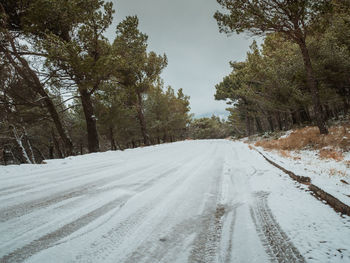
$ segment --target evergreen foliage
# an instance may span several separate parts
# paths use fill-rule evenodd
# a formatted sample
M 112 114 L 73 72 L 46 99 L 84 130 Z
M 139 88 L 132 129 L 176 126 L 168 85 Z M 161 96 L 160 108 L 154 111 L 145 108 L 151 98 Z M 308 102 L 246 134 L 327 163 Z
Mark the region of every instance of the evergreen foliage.
M 17 0 L 0 0 L 0 138 L 1 162 L 6 163 L 37 163 L 49 158 L 60 158 L 71 155 L 110 149 L 114 150 L 184 139 L 188 132 L 188 125 L 191 120 L 189 98 L 180 89 L 176 95 L 171 87 L 165 88 L 160 75 L 167 64 L 167 57 L 148 50 L 148 36 L 139 30 L 139 22 L 136 16 L 125 18 L 116 28 L 115 40 L 111 43 L 104 35 L 107 28 L 111 25 L 114 12 L 112 3 L 99 0 L 33 0 L 29 1 Z
M 235 133 L 242 136 L 242 129 L 245 135 L 277 130 L 287 130 L 294 126 L 313 123 L 317 125 L 321 133 L 328 133 L 325 121 L 339 118 L 347 115 L 349 109 L 350 87 L 349 46 L 348 37 L 350 13 L 347 1 L 276 1 L 272 0 L 264 1 L 217 0 L 227 12 L 215 14 L 220 30 L 227 33 L 234 31 L 238 33 L 249 32 L 255 35 L 264 35 L 264 41 L 260 48 L 254 41 L 244 62 L 231 62 L 232 72 L 216 85 L 216 100 L 226 100 L 231 105 L 229 121 L 236 126 Z

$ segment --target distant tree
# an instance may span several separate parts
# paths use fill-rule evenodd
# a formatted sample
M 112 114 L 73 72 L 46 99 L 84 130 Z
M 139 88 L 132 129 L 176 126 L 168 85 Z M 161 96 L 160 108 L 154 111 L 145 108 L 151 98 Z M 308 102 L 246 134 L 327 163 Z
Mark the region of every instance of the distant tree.
M 214 115 L 210 118 L 206 117 L 193 120 L 190 125 L 190 130 L 189 132 L 190 138 L 197 139 L 222 139 L 232 135 L 231 130 L 228 123 L 225 121 Z
M 99 121 L 98 123 L 98 127 L 101 134 L 108 138 L 111 150 L 115 150 L 119 149 L 122 150 L 127 147 L 128 144 L 134 142 L 139 139 L 140 135 L 139 129 L 139 125 L 135 116 L 135 109 L 132 105 L 128 104 L 128 95 L 125 89 L 121 88 L 116 82 L 112 81 L 103 85 L 100 90 L 95 96 L 96 114 Z
M 152 86 L 159 78 L 162 71 L 167 65 L 167 57 L 158 55 L 153 52 L 147 52 L 147 42 L 148 36 L 144 34 L 138 29 L 139 21 L 136 16 L 128 17 L 117 26 L 117 37 L 113 44 L 114 52 L 119 59 L 117 69 L 117 78 L 124 87 L 129 90 L 129 95 L 130 101 L 135 105 L 137 112 L 137 117 L 139 121 L 141 131 L 145 145 L 150 145 L 150 140 L 149 135 L 147 130 L 147 126 L 144 114 L 144 99 L 143 97 Z
M 190 119 L 189 97 L 183 94 L 182 89 L 179 89 L 177 93 L 170 87 L 164 90 L 163 86 L 163 82 L 159 82 L 155 87 L 151 88 L 147 95 L 147 98 L 145 102 L 145 116 L 149 126 L 150 135 L 154 143 L 158 143 L 170 141 L 174 141 L 186 138 L 187 129 Z

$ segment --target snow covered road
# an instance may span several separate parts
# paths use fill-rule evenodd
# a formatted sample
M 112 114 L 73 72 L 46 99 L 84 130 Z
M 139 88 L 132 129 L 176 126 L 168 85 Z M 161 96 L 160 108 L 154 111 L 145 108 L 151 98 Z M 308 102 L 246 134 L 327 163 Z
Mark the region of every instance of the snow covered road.
M 331 208 L 312 197 L 303 186 L 291 181 L 289 177 L 270 165 L 257 153 L 251 150 L 243 143 L 224 140 L 189 141 L 124 151 L 93 154 L 50 161 L 45 165 L 28 165 L 0 167 L 0 262 L 151 262 L 350 262 L 350 218 L 338 215 Z

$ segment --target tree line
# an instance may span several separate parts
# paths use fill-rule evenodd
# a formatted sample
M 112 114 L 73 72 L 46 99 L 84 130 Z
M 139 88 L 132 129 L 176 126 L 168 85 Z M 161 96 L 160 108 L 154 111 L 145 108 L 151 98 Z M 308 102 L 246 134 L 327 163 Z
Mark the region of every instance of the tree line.
M 148 36 L 139 30 L 139 19 L 135 16 L 128 16 L 116 27 L 115 36 L 112 42 L 105 37 L 105 33 L 112 23 L 114 12 L 112 3 L 98 0 L 0 0 L 0 153 L 2 162 L 29 163 L 38 163 L 45 159 L 66 157 L 71 155 L 136 147 L 183 139 L 187 136 L 188 124 L 191 120 L 189 99 L 180 88 L 176 93 L 172 87 L 165 87 L 160 75 L 167 65 L 167 57 L 148 50 Z
M 229 34 L 233 32 L 240 33 L 245 32 L 253 36 L 264 36 L 261 47 L 255 42 L 251 45 L 245 61 L 239 62 L 235 61 L 230 63 L 232 71 L 221 83 L 217 84 L 215 98 L 219 100 L 227 100 L 231 104 L 229 122 L 236 127 L 235 133 L 242 136 L 269 131 L 289 129 L 293 126 L 312 123 L 317 125 L 321 134 L 328 134 L 327 121 L 347 115 L 350 107 L 350 8 L 349 1 L 337 0 L 324 0 L 320 1 L 308 0 L 285 0 L 281 1 L 271 0 L 246 1 L 242 0 L 216 0 L 223 7 L 223 11 L 218 11 L 214 16 L 218 23 L 220 31 Z
M 192 120 L 190 124 L 188 129 L 189 133 L 189 139 L 224 139 L 229 137 L 235 133 L 235 126 L 228 121 L 224 119 L 214 115 L 210 117 L 205 117 L 199 118 Z

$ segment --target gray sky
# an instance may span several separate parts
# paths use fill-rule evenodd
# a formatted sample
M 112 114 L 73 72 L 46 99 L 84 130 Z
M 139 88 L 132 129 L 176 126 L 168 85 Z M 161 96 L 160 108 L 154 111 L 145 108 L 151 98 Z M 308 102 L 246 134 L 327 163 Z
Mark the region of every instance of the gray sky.
M 166 53 L 168 60 L 168 66 L 162 75 L 166 85 L 171 85 L 175 90 L 182 88 L 185 94 L 191 96 L 191 111 L 196 117 L 216 115 L 228 115 L 225 111 L 226 103 L 221 101 L 214 101 L 215 85 L 220 82 L 224 76 L 230 73 L 229 60 L 243 60 L 253 39 L 243 35 L 228 37 L 224 34 L 220 34 L 213 15 L 220 7 L 215 0 L 113 0 L 116 12 L 114 22 L 107 34 L 110 39 L 114 38 L 115 26 L 128 15 L 135 15 L 139 17 L 141 31 L 149 36 L 149 50 L 161 54 Z

